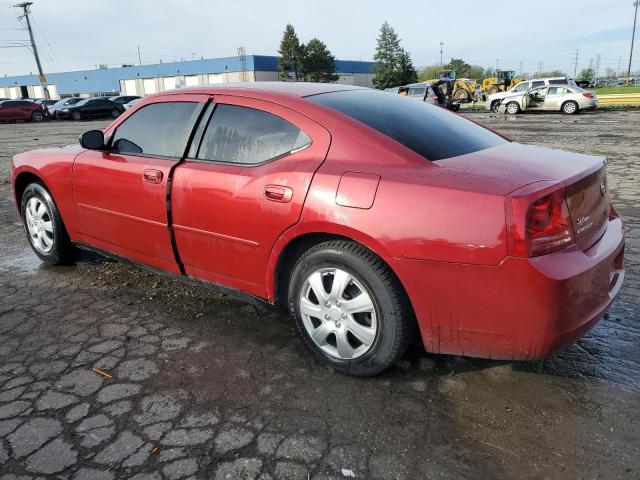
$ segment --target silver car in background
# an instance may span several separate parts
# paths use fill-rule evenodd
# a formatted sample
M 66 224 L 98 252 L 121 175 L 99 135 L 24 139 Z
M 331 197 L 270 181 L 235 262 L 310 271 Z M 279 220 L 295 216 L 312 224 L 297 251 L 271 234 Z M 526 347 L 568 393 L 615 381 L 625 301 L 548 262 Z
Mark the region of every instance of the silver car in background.
M 566 114 L 575 114 L 583 110 L 593 109 L 597 107 L 597 98 L 595 93 L 587 91 L 577 86 L 565 85 L 552 85 L 534 88 L 521 93 L 514 93 L 502 99 L 498 109 L 501 113 L 516 114 L 525 111 L 560 111 Z

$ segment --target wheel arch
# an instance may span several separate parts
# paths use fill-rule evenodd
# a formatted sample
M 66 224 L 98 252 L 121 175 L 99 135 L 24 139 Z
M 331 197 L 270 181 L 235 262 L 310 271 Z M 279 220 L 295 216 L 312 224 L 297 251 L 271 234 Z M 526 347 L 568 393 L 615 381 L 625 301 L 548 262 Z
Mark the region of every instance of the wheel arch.
M 14 190 L 14 194 L 16 206 L 19 216 L 21 213 L 21 206 L 22 196 L 27 186 L 33 182 L 37 182 L 41 184 L 51 193 L 51 190 L 41 176 L 34 172 L 30 171 L 21 171 L 15 178 L 13 190 Z
M 300 231 L 287 235 L 282 235 L 273 247 L 269 262 L 269 276 L 267 286 L 269 300 L 281 308 L 286 309 L 287 301 L 288 280 L 297 259 L 307 250 L 320 243 L 333 240 L 342 240 L 351 241 L 360 245 L 377 255 L 397 279 L 406 297 L 413 316 L 415 315 L 411 299 L 401 279 L 391 264 L 393 258 L 381 244 L 370 238 L 355 231 L 351 232 L 333 230 L 335 231 Z

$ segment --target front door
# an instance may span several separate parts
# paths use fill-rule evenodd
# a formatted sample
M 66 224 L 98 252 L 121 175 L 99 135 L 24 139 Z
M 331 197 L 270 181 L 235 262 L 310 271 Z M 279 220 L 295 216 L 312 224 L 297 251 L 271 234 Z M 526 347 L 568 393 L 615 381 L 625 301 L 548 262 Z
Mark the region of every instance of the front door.
M 109 148 L 104 151 L 87 150 L 76 157 L 73 172 L 73 190 L 76 209 L 84 239 L 84 243 L 157 268 L 179 273 L 172 246 L 168 228 L 167 211 L 167 182 L 171 168 L 183 157 L 189 136 L 208 97 L 200 95 L 173 95 L 167 100 L 144 106 L 106 131 L 110 137 Z
M 180 259 L 187 275 L 266 297 L 266 277 L 268 258 L 273 245 L 282 232 L 298 221 L 308 188 L 315 172 L 323 162 L 329 147 L 330 135 L 324 128 L 307 117 L 288 108 L 265 101 L 220 95 L 214 97 L 215 104 L 210 105 L 201 125 L 207 125 L 195 137 L 189 157 L 176 168 L 173 179 L 172 196 L 173 229 Z

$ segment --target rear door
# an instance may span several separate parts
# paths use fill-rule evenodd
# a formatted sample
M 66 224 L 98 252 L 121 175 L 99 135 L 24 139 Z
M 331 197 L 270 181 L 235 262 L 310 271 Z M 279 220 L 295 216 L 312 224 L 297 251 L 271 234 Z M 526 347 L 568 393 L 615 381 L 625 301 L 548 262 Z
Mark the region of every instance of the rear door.
M 324 160 L 330 144 L 330 135 L 324 128 L 307 117 L 286 107 L 261 100 L 220 95 L 215 97 L 198 129 L 188 158 L 177 167 L 174 173 L 171 204 L 174 234 L 180 259 L 187 275 L 266 297 L 266 282 L 267 263 L 272 246 L 281 233 L 298 221 L 314 173 Z
M 87 244 L 157 268 L 179 273 L 168 228 L 167 205 L 167 183 L 170 171 L 184 155 L 189 136 L 208 97 L 200 95 L 172 95 L 160 99 L 139 109 L 109 131 L 111 148 L 106 151 L 87 150 L 76 157 L 73 170 L 73 191 L 77 214 Z

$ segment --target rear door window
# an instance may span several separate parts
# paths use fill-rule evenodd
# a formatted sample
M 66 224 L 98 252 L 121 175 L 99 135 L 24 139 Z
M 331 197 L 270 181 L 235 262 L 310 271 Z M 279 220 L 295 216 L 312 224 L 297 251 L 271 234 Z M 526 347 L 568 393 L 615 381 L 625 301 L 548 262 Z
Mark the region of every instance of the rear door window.
M 297 151 L 311 144 L 311 139 L 302 131 L 294 125 L 280 117 L 265 111 L 236 105 L 217 104 L 196 153 L 196 159 L 218 162 L 250 165 L 255 164 L 260 164 Z M 390 97 L 395 95 L 383 94 Z
M 508 142 L 491 131 L 440 107 L 410 100 L 399 95 L 390 95 L 374 90 L 364 89 L 326 93 L 307 97 L 307 100 L 324 105 L 353 118 L 391 138 L 429 160 L 435 161 L 478 151 Z
M 191 131 L 204 104 L 195 102 L 162 102 L 148 105 L 138 110 L 124 121 L 117 129 L 114 134 L 111 143 L 115 152 L 119 153 L 140 154 L 178 158 L 183 156 Z

